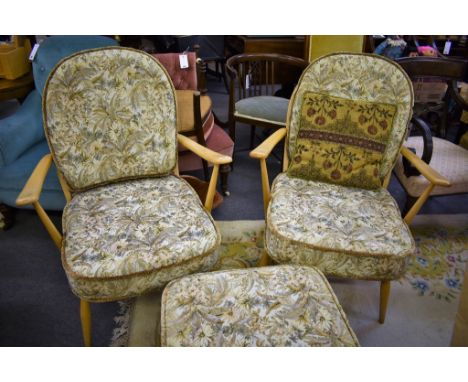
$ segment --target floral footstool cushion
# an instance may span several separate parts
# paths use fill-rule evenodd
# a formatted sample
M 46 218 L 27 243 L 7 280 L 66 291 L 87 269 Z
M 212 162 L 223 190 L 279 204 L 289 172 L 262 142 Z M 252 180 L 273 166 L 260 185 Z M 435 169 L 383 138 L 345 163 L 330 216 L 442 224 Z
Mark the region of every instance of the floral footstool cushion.
M 222 271 L 192 275 L 175 280 L 168 284 L 163 293 L 161 312 L 161 346 L 359 346 L 358 342 L 335 295 L 323 274 L 315 268 L 290 265 L 247 269 Z

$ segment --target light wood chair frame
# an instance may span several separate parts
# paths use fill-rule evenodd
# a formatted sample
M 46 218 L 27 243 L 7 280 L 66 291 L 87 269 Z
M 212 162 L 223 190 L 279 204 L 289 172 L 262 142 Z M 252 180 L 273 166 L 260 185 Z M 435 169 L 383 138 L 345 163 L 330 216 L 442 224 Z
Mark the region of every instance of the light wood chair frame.
M 16 201 L 18 206 L 32 205 L 36 211 L 41 221 L 57 247 L 62 249 L 62 235 L 52 221 L 41 205 L 39 200 L 44 182 L 48 172 L 53 162 L 53 156 L 49 153 L 39 161 Z M 219 173 L 220 166 L 226 165 L 232 162 L 232 158 L 215 152 L 178 133 L 177 137 L 178 143 L 182 145 L 203 159 L 213 164 L 213 168 L 204 204 L 206 211 L 211 212 Z M 80 298 L 80 315 L 84 345 L 87 346 L 92 346 L 92 326 L 90 302 Z M 67 203 L 71 201 L 72 197 L 71 191 L 60 172 L 57 170 L 58 175 Z M 178 166 L 175 167 L 174 174 L 179 177 Z
M 427 164 L 407 148 L 402 146 L 400 151 L 401 155 L 414 165 L 421 174 L 428 179 L 430 183 L 405 216 L 404 221 L 409 225 L 417 214 L 430 195 L 435 186 L 450 187 L 450 182 Z M 278 130 L 269 137 L 250 153 L 250 157 L 259 160 L 260 164 L 265 222 L 269 203 L 271 199 L 269 175 L 266 161 L 268 157 L 277 144 L 287 137 L 287 127 Z M 390 286 L 391 280 L 382 280 L 380 283 L 380 295 L 379 322 L 383 324 L 385 320 L 386 313 L 390 292 Z M 284 147 L 282 172 L 286 171 L 289 165 L 288 148 L 287 142 L 285 142 Z M 270 264 L 271 260 L 265 250 L 259 262 L 260 267 Z M 382 185 L 383 187 L 387 188 L 391 177 L 391 172 L 390 170 Z

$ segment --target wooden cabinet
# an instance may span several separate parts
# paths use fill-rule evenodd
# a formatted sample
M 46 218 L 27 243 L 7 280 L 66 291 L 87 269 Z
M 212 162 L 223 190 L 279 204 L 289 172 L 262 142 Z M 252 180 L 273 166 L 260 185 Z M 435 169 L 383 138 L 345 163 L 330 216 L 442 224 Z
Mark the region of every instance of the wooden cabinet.
M 305 56 L 305 40 L 304 36 L 257 36 L 235 35 L 227 35 L 225 38 L 225 44 L 226 58 L 241 53 L 274 53 L 283 54 L 295 57 L 304 58 Z

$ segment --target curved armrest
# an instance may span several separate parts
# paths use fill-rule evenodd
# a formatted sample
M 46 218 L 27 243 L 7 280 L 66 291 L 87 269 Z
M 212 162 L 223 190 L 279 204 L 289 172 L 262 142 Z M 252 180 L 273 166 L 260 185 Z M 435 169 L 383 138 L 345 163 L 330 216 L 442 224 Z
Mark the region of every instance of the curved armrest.
M 271 135 L 263 142 L 256 148 L 250 152 L 250 157 L 256 159 L 266 159 L 277 144 L 285 137 L 287 132 L 286 128 L 281 128 Z
M 29 178 L 23 189 L 17 198 L 15 203 L 19 206 L 22 206 L 38 202 L 46 176 L 52 163 L 52 154 L 47 154 L 42 158 L 36 166 L 33 172 Z
M 433 144 L 432 133 L 429 127 L 425 121 L 418 117 L 412 117 L 413 121 L 422 134 L 424 145 L 423 151 L 421 159 L 426 163 L 429 164 L 432 157 L 433 149 Z
M 402 147 L 401 152 L 404 158 L 408 159 L 409 162 L 426 178 L 434 185 L 437 186 L 449 187 L 451 185 L 448 179 L 447 179 L 441 175 L 431 167 L 422 160 L 406 147 Z
M 468 102 L 461 97 L 458 90 L 457 81 L 453 80 L 449 82 L 448 90 L 450 95 L 454 100 L 463 110 L 468 111 Z
M 199 144 L 191 139 L 180 134 L 177 134 L 178 142 L 186 148 L 199 156 L 209 162 L 218 165 L 228 164 L 232 162 L 232 158 L 228 156 L 220 154 L 205 147 Z

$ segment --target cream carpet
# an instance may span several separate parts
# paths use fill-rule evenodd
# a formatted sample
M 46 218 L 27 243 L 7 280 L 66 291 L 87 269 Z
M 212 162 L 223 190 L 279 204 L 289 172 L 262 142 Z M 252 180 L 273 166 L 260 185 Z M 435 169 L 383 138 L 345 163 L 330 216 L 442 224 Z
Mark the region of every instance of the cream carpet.
M 421 215 L 416 218 L 411 227 L 417 246 L 417 253 L 410 259 L 408 269 L 404 277 L 392 283 L 392 288 L 385 325 L 377 323 L 379 300 L 379 283 L 371 281 L 343 280 L 331 279 L 331 284 L 362 346 L 448 346 L 450 342 L 464 273 L 468 259 L 468 215 Z M 115 318 L 116 326 L 110 346 L 158 346 L 160 304 L 160 291 L 121 304 L 120 314 Z M 220 257 L 214 269 L 229 269 L 255 266 L 263 248 L 264 221 L 218 221 L 223 240 L 219 252 Z

